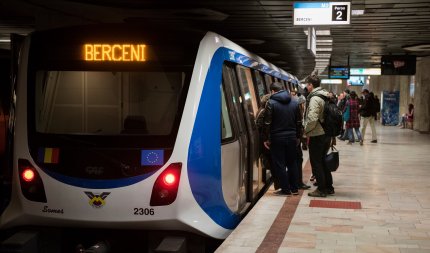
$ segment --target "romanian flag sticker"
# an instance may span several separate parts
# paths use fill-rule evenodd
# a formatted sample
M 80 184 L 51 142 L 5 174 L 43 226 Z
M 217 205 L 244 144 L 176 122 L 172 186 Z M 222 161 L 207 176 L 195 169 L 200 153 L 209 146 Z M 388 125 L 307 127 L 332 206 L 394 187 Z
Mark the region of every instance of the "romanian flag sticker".
M 164 165 L 164 150 L 141 150 L 141 165 L 143 166 L 160 165 Z
M 59 148 L 39 148 L 38 153 L 38 161 L 42 163 L 49 164 L 49 163 L 56 164 L 59 162 Z

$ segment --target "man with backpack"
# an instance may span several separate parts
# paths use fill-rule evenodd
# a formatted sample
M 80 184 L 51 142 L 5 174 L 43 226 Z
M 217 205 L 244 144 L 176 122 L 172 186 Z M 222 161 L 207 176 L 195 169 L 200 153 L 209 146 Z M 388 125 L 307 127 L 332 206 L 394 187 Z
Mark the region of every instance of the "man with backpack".
M 314 74 L 306 78 L 307 88 L 309 92 L 306 103 L 307 103 L 305 117 L 304 131 L 306 136 L 309 137 L 309 157 L 312 168 L 312 172 L 316 179 L 318 187 L 315 191 L 308 193 L 308 196 L 315 197 L 325 197 L 329 194 L 334 194 L 333 181 L 331 172 L 327 167 L 325 163 L 325 158 L 330 146 L 332 138 L 332 134 L 339 134 L 342 122 L 342 118 L 340 113 L 340 124 L 338 132 L 328 133 L 329 129 L 324 130 L 324 120 L 324 112 L 326 105 L 326 101 L 328 101 L 328 92 L 320 86 L 320 78 Z

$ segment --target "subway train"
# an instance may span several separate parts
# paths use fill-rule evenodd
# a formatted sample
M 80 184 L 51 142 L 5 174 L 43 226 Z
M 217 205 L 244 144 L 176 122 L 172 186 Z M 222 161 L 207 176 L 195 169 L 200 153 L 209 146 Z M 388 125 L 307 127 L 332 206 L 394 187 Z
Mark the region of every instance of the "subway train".
M 117 25 L 91 25 L 36 31 L 25 37 L 15 36 L 12 47 L 18 57 L 12 67 L 11 101 L 7 134 L 6 165 L 1 172 L 3 199 L 0 203 L 0 225 L 3 249 L 26 234 L 27 241 L 37 240 L 39 252 L 64 251 L 64 245 L 82 247 L 79 252 L 86 252 L 91 238 L 101 248 L 119 248 L 130 243 L 137 247 L 144 240 L 139 233 L 144 230 L 151 239 L 148 247 L 159 248 L 170 241 L 191 242 L 190 235 L 223 240 L 230 234 L 271 183 L 270 170 L 263 160 L 261 136 L 255 122 L 261 96 L 269 93 L 269 85 L 275 81 L 281 82 L 287 90 L 297 89 L 297 78 L 227 39 L 213 32 L 173 31 Z M 115 246 L 120 237 L 128 242 Z M 64 242 L 68 238 L 74 242 Z

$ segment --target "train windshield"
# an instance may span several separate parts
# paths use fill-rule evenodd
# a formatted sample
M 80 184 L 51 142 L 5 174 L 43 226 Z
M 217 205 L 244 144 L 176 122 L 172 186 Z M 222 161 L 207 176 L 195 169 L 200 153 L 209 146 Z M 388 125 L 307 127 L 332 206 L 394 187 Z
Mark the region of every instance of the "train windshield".
M 31 154 L 40 167 L 61 174 L 73 177 L 96 179 L 113 179 L 138 175 L 153 171 L 163 166 L 170 156 L 176 139 L 194 62 L 198 47 L 196 43 L 174 43 L 170 41 L 141 33 L 137 36 L 122 29 L 110 29 L 99 34 L 78 29 L 73 31 L 41 32 L 34 34 L 31 39 L 27 92 L 28 96 L 28 129 Z M 47 151 L 50 155 L 47 159 Z
M 139 72 L 111 71 L 37 71 L 35 86 L 35 128 L 37 133 L 56 134 L 93 135 L 159 135 L 166 136 L 171 134 L 176 116 L 180 107 L 179 103 L 187 73 L 183 71 L 143 71 Z

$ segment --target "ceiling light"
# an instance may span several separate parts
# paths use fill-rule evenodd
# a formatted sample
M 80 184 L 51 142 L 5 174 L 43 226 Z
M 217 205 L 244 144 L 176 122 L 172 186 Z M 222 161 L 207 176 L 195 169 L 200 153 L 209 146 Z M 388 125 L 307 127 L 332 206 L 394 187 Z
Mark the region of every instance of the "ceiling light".
M 9 43 L 12 41 L 9 39 L 0 39 L 0 43 Z
M 333 41 L 333 39 L 328 39 L 318 40 L 317 38 L 316 42 L 319 43 L 317 42 L 324 43 L 332 43 Z
M 364 13 L 364 9 L 359 9 L 361 10 L 353 10 L 351 11 L 351 15 L 356 16 L 365 14 Z
M 326 47 L 328 48 L 318 48 L 317 46 L 316 51 L 332 51 L 332 48 Z
M 318 46 L 332 46 L 332 42 L 328 43 L 322 43 L 320 42 L 315 44 Z
M 321 83 L 324 84 L 342 84 L 342 80 L 340 79 L 321 79 Z
M 316 33 L 317 36 L 329 36 L 331 35 L 330 30 L 317 30 Z
M 330 60 L 326 58 L 316 58 L 315 61 L 320 62 L 327 62 Z
M 331 54 L 316 54 L 316 58 L 330 58 L 331 56 Z

